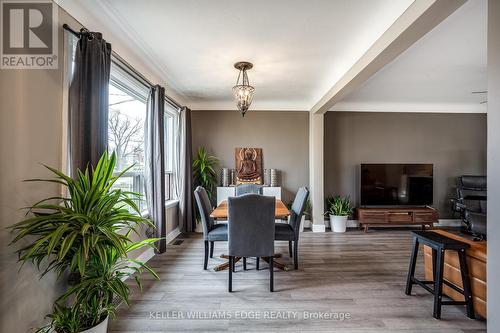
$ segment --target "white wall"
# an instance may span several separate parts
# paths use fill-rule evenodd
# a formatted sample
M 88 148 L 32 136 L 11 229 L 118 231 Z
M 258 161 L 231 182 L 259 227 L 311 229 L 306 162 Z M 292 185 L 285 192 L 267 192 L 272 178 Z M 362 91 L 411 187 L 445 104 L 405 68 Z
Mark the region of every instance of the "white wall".
M 488 228 L 487 232 L 488 238 L 487 278 L 488 284 L 488 291 L 487 295 L 488 305 L 488 332 L 500 332 L 500 225 L 498 217 L 500 216 L 500 176 L 500 0 L 489 0 L 488 5 L 488 173 Z

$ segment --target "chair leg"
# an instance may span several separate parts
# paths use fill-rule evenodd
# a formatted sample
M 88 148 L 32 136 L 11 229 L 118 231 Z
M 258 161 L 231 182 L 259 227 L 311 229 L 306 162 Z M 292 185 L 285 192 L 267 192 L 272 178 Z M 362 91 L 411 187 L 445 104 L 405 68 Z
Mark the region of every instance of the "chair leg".
M 207 270 L 208 258 L 208 254 L 209 250 L 208 248 L 209 244 L 208 246 L 208 241 L 204 241 L 204 270 Z
M 235 257 L 233 257 L 232 263 L 230 267 L 232 267 L 233 274 L 235 272 L 236 262 Z
M 458 252 L 460 265 L 460 269 L 462 278 L 462 283 L 466 305 L 467 316 L 472 319 L 475 319 L 475 315 L 473 305 L 472 295 L 470 283 L 470 278 L 466 261 L 466 254 L 464 248 Z
M 289 254 L 290 258 L 293 257 L 292 250 L 292 241 L 289 241 Z
M 247 270 L 247 263 L 246 259 L 248 258 L 244 257 L 243 258 L 243 270 Z
M 413 284 L 413 280 L 415 271 L 416 262 L 418 254 L 419 244 L 418 240 L 415 236 L 413 239 L 413 248 L 410 261 L 407 278 L 405 293 L 407 295 L 411 295 L 412 288 Z
M 437 251 L 437 256 L 436 261 L 437 267 L 435 276 L 434 291 L 434 302 L 433 317 L 439 320 L 441 316 L 442 294 L 443 280 L 444 258 L 445 250 L 442 249 Z
M 214 248 L 214 244 L 215 242 L 213 241 L 211 242 L 210 243 L 210 258 L 213 258 Z
M 232 256 L 229 256 L 229 266 L 228 273 L 229 271 L 228 282 L 228 291 L 231 292 L 232 292 L 232 274 L 233 270 L 232 270 L 234 259 Z
M 297 270 L 298 270 L 298 240 L 297 240 L 295 241 L 294 242 L 294 252 L 293 256 L 294 260 L 294 269 Z
M 272 256 L 270 257 L 269 258 L 269 262 L 270 280 L 270 292 L 273 292 L 274 290 L 274 257 Z
M 261 257 L 256 257 L 256 270 L 259 270 L 260 258 Z

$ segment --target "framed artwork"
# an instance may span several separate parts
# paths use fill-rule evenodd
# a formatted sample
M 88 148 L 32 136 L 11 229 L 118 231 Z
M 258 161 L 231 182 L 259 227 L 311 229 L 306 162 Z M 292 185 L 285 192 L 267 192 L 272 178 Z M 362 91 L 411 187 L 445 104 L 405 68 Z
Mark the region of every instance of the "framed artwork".
M 241 184 L 262 184 L 263 179 L 262 158 L 262 148 L 235 148 L 235 159 L 236 181 L 236 185 Z

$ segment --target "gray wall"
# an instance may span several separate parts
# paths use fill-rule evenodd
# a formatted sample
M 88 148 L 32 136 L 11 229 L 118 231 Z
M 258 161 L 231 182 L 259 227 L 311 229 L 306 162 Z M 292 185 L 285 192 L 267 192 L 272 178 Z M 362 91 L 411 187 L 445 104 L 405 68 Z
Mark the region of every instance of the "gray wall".
M 488 253 L 487 264 L 488 293 L 487 297 L 488 301 L 488 332 L 498 332 L 500 329 L 500 318 L 498 315 L 500 312 L 500 285 L 499 281 L 500 271 L 500 223 L 498 223 L 498 217 L 500 214 L 500 182 L 500 0 L 489 0 L 488 5 L 488 203 Z
M 50 175 L 39 163 L 43 163 L 58 168 L 62 168 L 62 135 L 63 65 L 63 48 L 62 27 L 59 32 L 59 70 L 0 70 L 0 145 L 1 149 L 0 170 L 0 244 L 1 251 L 0 284 L 2 298 L 0 300 L 1 332 L 26 332 L 42 323 L 44 316 L 52 310 L 52 304 L 64 286 L 64 282 L 57 282 L 53 274 L 49 274 L 40 281 L 38 270 L 30 264 L 24 265 L 20 273 L 16 255 L 12 252 L 16 249 L 7 245 L 12 237 L 4 228 L 22 219 L 25 214 L 19 209 L 46 197 L 59 195 L 59 187 L 54 185 L 31 183 L 22 183 L 25 178 L 45 178 Z M 79 25 L 63 11 L 59 11 L 59 24 L 68 23 L 78 30 Z
M 237 111 L 192 111 L 193 153 L 195 153 L 200 146 L 204 146 L 209 152 L 219 158 L 223 167 L 234 168 L 235 160 L 234 153 L 235 147 L 254 147 L 263 149 L 263 168 L 275 168 L 279 170 L 283 189 L 283 199 L 287 201 L 291 200 L 299 186 L 308 185 L 308 127 L 309 116 L 307 112 L 296 112 L 276 111 L 272 112 L 251 110 L 243 118 Z
M 486 174 L 486 115 L 482 114 L 377 113 L 353 112 L 327 112 L 325 121 L 325 195 L 343 194 L 350 195 L 356 205 L 359 205 L 359 164 L 364 163 L 434 163 L 434 205 L 439 211 L 441 218 L 451 218 L 449 199 L 453 196 L 456 177 L 463 174 Z

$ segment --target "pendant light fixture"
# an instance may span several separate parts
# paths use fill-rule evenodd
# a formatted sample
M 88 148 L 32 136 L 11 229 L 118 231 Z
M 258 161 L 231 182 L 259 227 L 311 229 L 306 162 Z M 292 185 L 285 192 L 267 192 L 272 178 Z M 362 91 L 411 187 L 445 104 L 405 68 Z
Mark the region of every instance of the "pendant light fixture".
M 248 78 L 247 71 L 253 67 L 253 64 L 249 62 L 242 62 L 234 63 L 234 67 L 239 70 L 239 72 L 236 84 L 232 89 L 233 93 L 238 109 L 241 113 L 243 117 L 249 108 L 252 102 L 255 88 L 250 85 Z M 241 77 L 241 82 L 239 81 Z

